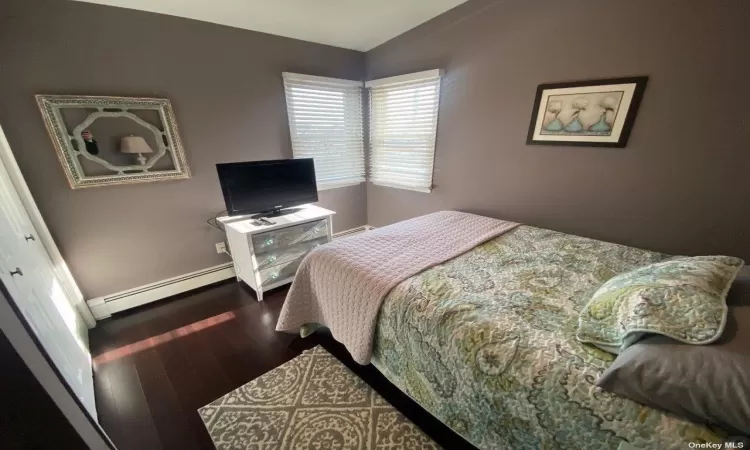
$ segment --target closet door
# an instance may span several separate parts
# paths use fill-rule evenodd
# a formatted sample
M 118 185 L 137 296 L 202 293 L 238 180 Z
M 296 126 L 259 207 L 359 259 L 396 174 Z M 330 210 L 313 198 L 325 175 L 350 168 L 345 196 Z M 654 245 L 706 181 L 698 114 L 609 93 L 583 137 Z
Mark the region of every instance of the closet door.
M 54 267 L 44 247 L 40 242 L 4 167 L 0 161 L 0 278 L 20 311 L 60 372 L 92 416 L 96 419 L 91 361 L 88 347 L 86 326 L 75 308 L 69 303 L 62 287 L 55 274 Z

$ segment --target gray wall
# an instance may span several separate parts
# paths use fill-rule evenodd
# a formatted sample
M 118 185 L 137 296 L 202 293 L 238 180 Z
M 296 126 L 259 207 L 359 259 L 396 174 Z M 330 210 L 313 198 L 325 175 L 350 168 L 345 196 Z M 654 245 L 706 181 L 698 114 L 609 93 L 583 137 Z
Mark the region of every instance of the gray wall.
M 220 162 L 292 157 L 281 73 L 286 71 L 362 80 L 364 67 L 363 53 L 162 15 L 69 1 L 43 0 L 9 0 L 0 8 L 0 121 L 40 210 L 85 296 L 89 299 L 226 262 L 226 257 L 215 253 L 214 244 L 222 240 L 222 234 L 205 223 L 206 219 L 225 208 L 213 164 Z M 71 190 L 59 165 L 34 100 L 37 93 L 168 97 L 172 101 L 193 178 L 189 180 Z M 320 192 L 320 204 L 338 212 L 334 222 L 336 231 L 366 224 L 365 185 Z
M 675 253 L 726 253 L 750 259 L 750 30 L 750 2 L 739 0 L 698 1 L 634 0 L 623 2 L 576 0 L 557 2 L 473 0 L 367 53 L 367 74 L 370 79 L 436 68 L 446 69 L 441 98 L 433 192 L 428 194 L 368 185 L 368 223 L 378 226 L 440 209 L 460 209 L 620 243 Z M 542 146 L 529 146 L 525 144 L 536 87 L 542 83 L 626 76 L 648 75 L 650 79 L 628 146 L 624 149 Z
M 592 0 L 556 2 L 472 0 L 366 54 L 179 18 L 70 1 L 9 0 L 0 12 L 0 120 L 31 190 L 86 298 L 97 297 L 227 261 L 213 249 L 223 235 L 203 222 L 224 207 L 214 168 L 216 162 L 291 157 L 280 71 L 290 71 L 352 79 L 381 77 L 434 68 L 445 68 L 437 146 L 434 192 L 427 194 L 368 185 L 320 192 L 322 205 L 338 211 L 334 228 L 341 230 L 368 223 L 379 226 L 439 209 L 461 209 L 611 241 L 675 253 L 730 253 L 750 259 L 750 125 L 750 90 L 746 78 L 750 70 L 750 3 L 740 0 L 599 2 Z M 166 97 L 172 100 L 193 176 L 191 180 L 73 190 L 68 187 L 33 99 L 37 93 L 149 96 Z M 536 86 L 541 83 L 646 74 L 651 78 L 627 149 L 527 146 L 525 142 Z

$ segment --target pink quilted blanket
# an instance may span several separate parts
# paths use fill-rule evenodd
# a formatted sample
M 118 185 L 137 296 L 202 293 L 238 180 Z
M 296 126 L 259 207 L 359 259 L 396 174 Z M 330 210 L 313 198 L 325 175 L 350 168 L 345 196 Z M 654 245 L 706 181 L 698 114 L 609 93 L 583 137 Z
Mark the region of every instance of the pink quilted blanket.
M 367 365 L 370 361 L 377 317 L 383 300 L 390 290 L 405 279 L 462 254 L 482 243 L 519 226 L 515 223 L 455 211 L 440 211 L 346 238 L 321 246 L 310 252 L 301 263 L 282 309 L 276 330 L 296 333 L 304 324 L 320 324 L 328 327 L 335 339 L 343 343 L 358 363 Z

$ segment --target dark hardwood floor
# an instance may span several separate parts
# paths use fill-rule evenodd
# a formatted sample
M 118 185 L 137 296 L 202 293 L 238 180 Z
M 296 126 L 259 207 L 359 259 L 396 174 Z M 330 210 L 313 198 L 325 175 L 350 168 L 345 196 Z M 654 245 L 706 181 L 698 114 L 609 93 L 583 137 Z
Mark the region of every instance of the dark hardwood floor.
M 474 448 L 425 411 L 391 384 L 372 366 L 361 366 L 353 362 L 345 348 L 325 333 L 318 333 L 305 339 L 289 334 L 276 332 L 274 328 L 286 294 L 286 287 L 269 293 L 263 302 L 257 302 L 249 289 L 235 282 L 225 282 L 123 313 L 101 322 L 90 332 L 90 346 L 94 364 L 94 380 L 99 422 L 119 449 L 210 449 L 214 448 L 197 412 L 198 408 L 231 391 L 316 345 L 322 345 L 362 378 L 405 415 L 445 448 L 468 449 Z

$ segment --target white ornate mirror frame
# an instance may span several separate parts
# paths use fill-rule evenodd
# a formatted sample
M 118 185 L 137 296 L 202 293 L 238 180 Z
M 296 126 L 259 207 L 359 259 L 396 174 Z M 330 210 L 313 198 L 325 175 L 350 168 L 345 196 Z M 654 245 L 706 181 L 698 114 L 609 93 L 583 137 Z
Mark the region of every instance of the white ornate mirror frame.
M 169 99 L 62 95 L 36 95 L 36 99 L 49 134 L 70 185 L 73 189 L 105 185 L 137 183 L 191 178 L 171 104 Z M 116 165 L 89 152 L 81 134 L 98 118 L 113 118 L 126 118 L 134 121 L 154 134 L 155 141 L 158 148 L 141 164 L 125 165 Z M 62 113 L 62 109 L 79 109 L 94 110 L 79 124 L 70 130 L 66 127 Z M 114 173 L 105 175 L 86 175 L 79 158 L 84 158 L 101 166 Z M 162 129 L 144 120 L 132 111 L 151 110 L 158 112 Z M 168 170 L 149 170 L 166 155 L 171 159 L 172 167 Z

